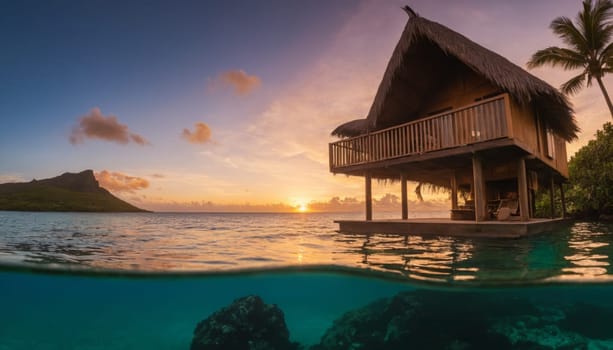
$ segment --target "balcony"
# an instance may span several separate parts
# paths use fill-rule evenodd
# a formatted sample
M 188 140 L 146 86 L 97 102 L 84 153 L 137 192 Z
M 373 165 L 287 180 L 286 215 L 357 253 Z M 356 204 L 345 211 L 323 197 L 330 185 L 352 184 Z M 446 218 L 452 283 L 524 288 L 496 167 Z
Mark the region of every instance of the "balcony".
M 349 167 L 372 164 L 389 160 L 445 150 L 488 141 L 509 137 L 511 128 L 510 112 L 510 103 L 508 94 L 504 94 L 460 108 L 425 118 L 359 136 L 340 140 L 329 144 L 330 170 L 334 172 L 341 172 Z

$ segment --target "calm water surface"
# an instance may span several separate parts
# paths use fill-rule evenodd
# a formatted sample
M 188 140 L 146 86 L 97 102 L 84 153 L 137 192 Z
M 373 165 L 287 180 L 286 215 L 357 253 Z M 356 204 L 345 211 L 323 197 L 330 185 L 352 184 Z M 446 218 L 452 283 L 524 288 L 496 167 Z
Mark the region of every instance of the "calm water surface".
M 537 283 L 547 281 L 607 281 L 613 279 L 613 224 L 579 222 L 559 231 L 532 237 L 512 240 L 455 238 L 442 236 L 421 237 L 378 234 L 338 234 L 333 219 L 361 218 L 358 214 L 229 214 L 142 213 L 134 214 L 0 212 L 0 263 L 52 267 L 76 267 L 146 271 L 219 271 L 296 266 L 329 265 L 389 272 L 402 275 L 414 281 L 487 284 L 514 283 Z M 430 216 L 442 213 L 422 213 Z
M 381 343 L 368 345 L 358 338 L 323 349 L 343 350 L 432 349 L 613 349 L 613 225 L 598 223 L 575 223 L 557 232 L 513 240 L 455 238 L 442 236 L 355 235 L 337 233 L 333 219 L 361 218 L 355 214 L 190 214 L 162 213 L 114 214 L 0 212 L 0 350 L 131 349 L 188 349 L 197 323 L 240 297 L 255 294 L 283 309 L 291 340 L 301 343 L 303 350 L 321 350 L 311 346 L 324 344 L 324 334 L 341 334 L 348 328 L 351 334 L 379 334 Z M 389 310 L 411 316 L 400 328 L 398 314 L 388 319 L 374 315 L 380 310 L 380 299 L 402 297 L 415 302 Z M 342 329 L 336 321 L 347 312 L 352 312 L 374 302 L 378 305 L 356 319 L 370 320 L 366 327 L 355 325 Z M 394 343 L 394 337 L 404 333 L 410 335 Z M 442 213 L 423 213 L 430 216 Z

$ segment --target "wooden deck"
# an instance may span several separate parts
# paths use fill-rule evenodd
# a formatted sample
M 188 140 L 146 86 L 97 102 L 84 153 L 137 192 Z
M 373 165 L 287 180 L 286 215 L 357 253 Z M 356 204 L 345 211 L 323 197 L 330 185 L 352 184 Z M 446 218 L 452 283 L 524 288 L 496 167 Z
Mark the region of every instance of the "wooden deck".
M 335 173 L 349 173 L 357 166 L 371 165 L 393 159 L 422 155 L 431 152 L 455 148 L 505 138 L 512 138 L 511 125 L 510 102 L 508 94 L 503 94 L 483 101 L 432 116 L 363 135 L 340 140 L 329 144 L 330 170 Z
M 568 224 L 571 220 L 562 218 L 554 219 L 531 219 L 525 222 L 517 221 L 485 221 L 481 222 L 454 220 L 439 218 L 426 219 L 390 220 L 374 220 L 370 221 L 360 220 L 336 220 L 340 227 L 339 231 L 347 233 L 377 233 L 419 235 L 437 235 L 471 237 L 508 238 L 516 238 L 549 232 Z

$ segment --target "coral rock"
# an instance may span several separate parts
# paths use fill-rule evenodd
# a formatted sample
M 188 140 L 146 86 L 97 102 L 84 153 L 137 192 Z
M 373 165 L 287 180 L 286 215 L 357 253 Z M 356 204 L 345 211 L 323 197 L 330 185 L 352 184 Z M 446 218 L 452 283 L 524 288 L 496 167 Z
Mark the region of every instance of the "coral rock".
M 195 330 L 191 345 L 191 350 L 292 350 L 299 349 L 298 344 L 290 342 L 289 335 L 282 310 L 278 306 L 266 304 L 259 296 L 247 296 L 236 300 L 230 305 L 216 312 L 198 324 Z

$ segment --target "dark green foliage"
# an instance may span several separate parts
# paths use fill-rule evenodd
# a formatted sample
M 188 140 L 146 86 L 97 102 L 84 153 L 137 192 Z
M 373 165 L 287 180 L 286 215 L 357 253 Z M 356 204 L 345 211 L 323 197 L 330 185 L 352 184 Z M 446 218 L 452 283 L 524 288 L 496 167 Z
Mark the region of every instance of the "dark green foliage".
M 597 131 L 596 138 L 580 149 L 571 159 L 569 163 L 570 184 L 567 188 L 568 210 L 578 215 L 594 217 L 605 214 L 613 214 L 613 127 L 612 123 L 606 123 L 601 130 Z
M 78 174 L 67 173 L 54 178 L 26 183 L 14 183 L 0 184 L 0 210 L 27 211 L 69 211 L 92 212 L 137 212 L 142 210 L 114 196 L 105 189 L 99 186 L 91 170 L 87 170 Z
M 554 191 L 554 213 L 552 216 L 551 207 L 550 192 L 549 188 L 542 188 L 535 193 L 535 217 L 540 218 L 546 218 L 557 217 L 561 216 L 562 212 L 562 206 L 557 185 Z M 568 186 L 565 186 L 565 191 L 568 191 Z M 567 213 L 568 211 L 568 202 L 567 205 Z

